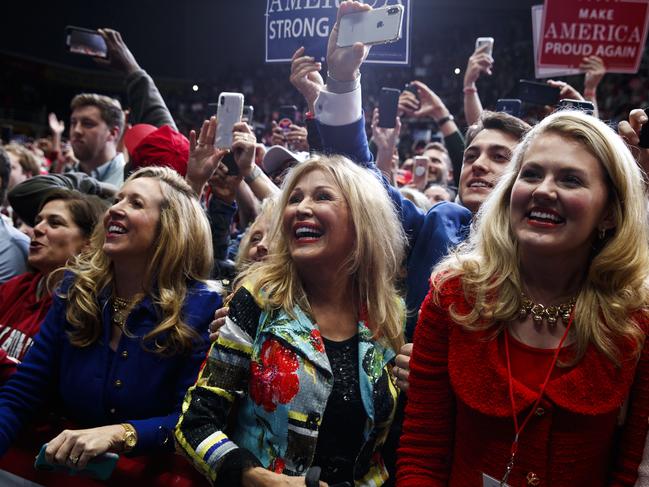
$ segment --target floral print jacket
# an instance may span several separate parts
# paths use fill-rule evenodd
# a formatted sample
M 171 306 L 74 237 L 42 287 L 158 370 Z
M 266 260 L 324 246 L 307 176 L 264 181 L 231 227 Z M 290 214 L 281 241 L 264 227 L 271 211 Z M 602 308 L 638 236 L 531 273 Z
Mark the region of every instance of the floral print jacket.
M 195 385 L 187 391 L 175 435 L 179 447 L 208 479 L 215 483 L 220 470 L 230 463 L 241 464 L 241 460 L 231 462 L 245 450 L 252 453 L 265 468 L 289 475 L 305 475 L 314 457 L 320 425 L 334 379 L 318 328 L 300 308 L 293 309 L 293 318 L 283 311 L 265 312 L 246 288 L 241 287 L 230 302 L 229 316 L 221 330 L 218 340 L 213 344 Z M 359 321 L 359 379 L 361 396 L 367 419 L 363 446 L 356 459 L 354 473 L 356 486 L 380 486 L 389 478 L 380 453 L 394 415 L 397 393 L 388 369 L 395 354 L 391 348 L 372 338 L 372 333 L 364 322 Z M 229 418 L 234 402 L 237 402 L 236 418 Z

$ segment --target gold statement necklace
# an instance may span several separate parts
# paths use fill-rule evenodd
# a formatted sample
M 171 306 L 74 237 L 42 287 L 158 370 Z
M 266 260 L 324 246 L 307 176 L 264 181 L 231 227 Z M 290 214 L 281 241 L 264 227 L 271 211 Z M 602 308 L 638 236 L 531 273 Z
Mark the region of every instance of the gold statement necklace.
M 521 298 L 522 302 L 519 311 L 519 319 L 524 321 L 531 313 L 534 324 L 541 325 L 545 320 L 550 327 L 555 327 L 560 316 L 563 323 L 567 325 L 569 321 L 576 302 L 576 298 L 572 298 L 567 302 L 554 306 L 545 306 L 539 303 L 535 303 L 525 294 L 521 292 Z
M 123 331 L 127 319 L 129 314 L 136 302 L 141 298 L 138 294 L 129 300 L 125 299 L 115 296 L 112 297 L 112 305 L 113 315 L 112 320 L 115 325 Z

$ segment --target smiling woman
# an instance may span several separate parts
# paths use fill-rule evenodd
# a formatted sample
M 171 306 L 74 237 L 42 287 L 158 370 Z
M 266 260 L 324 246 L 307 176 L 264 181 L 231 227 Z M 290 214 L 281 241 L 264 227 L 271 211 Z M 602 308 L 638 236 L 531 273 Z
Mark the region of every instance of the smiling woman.
M 622 139 L 601 121 L 579 112 L 564 111 L 551 115 L 535 126 L 515 151 L 512 162 L 478 214 L 478 224 L 468 240 L 434 269 L 431 290 L 423 305 L 416 330 L 411 365 L 409 397 L 398 463 L 398 485 L 535 485 L 576 486 L 633 485 L 641 459 L 649 412 L 649 350 L 644 339 L 648 329 L 649 271 L 646 200 L 640 170 Z M 624 402 L 631 399 L 620 443 L 615 443 L 618 421 L 627 411 Z
M 224 485 L 304 485 L 304 474 L 312 485 L 315 466 L 322 468 L 320 479 L 331 484 L 340 483 L 382 485 L 388 476 L 380 453 L 394 414 L 397 392 L 389 371 L 391 361 L 403 341 L 404 311 L 394 284 L 404 253 L 405 238 L 387 192 L 375 176 L 342 157 L 317 156 L 295 167 L 288 176 L 271 225 L 269 256 L 247 268 L 229 306 L 229 316 L 209 354 L 195 385 L 188 391 L 175 435 L 181 448 L 206 478 Z M 237 418 L 227 436 L 224 432 L 235 397 L 240 399 Z
M 50 398 L 62 405 L 62 412 L 73 425 L 70 429 L 56 431 L 47 439 L 46 460 L 52 464 L 80 470 L 96 457 L 108 452 L 136 455 L 170 452 L 173 448 L 172 431 L 178 417 L 182 396 L 195 377 L 207 349 L 208 324 L 222 299 L 204 283 L 212 265 L 209 225 L 193 191 L 179 175 L 169 168 L 140 169 L 128 179 L 92 237 L 88 249 L 71 265 L 54 297 L 52 306 L 30 351 L 17 371 L 0 391 L 0 456 L 8 450 L 26 419 Z M 113 477 L 116 485 L 155 483 L 152 477 L 174 465 L 182 472 L 171 454 L 166 461 L 157 457 L 156 465 L 133 467 L 133 463 L 120 461 Z M 40 255 L 63 231 L 63 217 L 54 215 L 49 203 L 40 214 L 41 221 L 36 227 L 36 254 Z M 61 227 L 48 232 L 49 239 L 41 238 L 46 226 Z M 64 477 L 63 485 L 74 485 L 74 477 Z M 37 481 L 49 485 L 56 479 L 48 477 Z M 31 464 L 40 444 L 32 445 Z

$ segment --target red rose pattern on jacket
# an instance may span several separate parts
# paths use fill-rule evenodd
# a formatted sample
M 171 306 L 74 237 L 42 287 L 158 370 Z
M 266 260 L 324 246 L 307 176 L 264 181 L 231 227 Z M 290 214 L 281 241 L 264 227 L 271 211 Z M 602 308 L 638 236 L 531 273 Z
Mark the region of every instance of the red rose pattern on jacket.
M 321 335 L 319 331 L 314 329 L 309 336 L 309 342 L 313 348 L 317 351 L 321 353 L 325 353 L 324 343 L 322 339 Z
M 268 412 L 274 412 L 278 403 L 285 404 L 292 400 L 299 390 L 299 379 L 296 373 L 299 363 L 295 353 L 285 347 L 278 341 L 274 339 L 268 339 L 262 346 L 259 361 L 252 361 L 251 366 L 250 396 L 257 405 L 261 405 Z

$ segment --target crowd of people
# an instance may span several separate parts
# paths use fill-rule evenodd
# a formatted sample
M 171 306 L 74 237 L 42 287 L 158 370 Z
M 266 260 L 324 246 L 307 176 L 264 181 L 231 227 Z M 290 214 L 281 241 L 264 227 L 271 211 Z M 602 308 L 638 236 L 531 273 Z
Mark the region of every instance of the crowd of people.
M 644 338 L 649 330 L 649 238 L 646 172 L 649 168 L 649 149 L 639 146 L 642 127 L 649 122 L 639 97 L 615 128 L 607 118 L 616 105 L 602 58 L 583 59 L 583 82 L 548 80 L 566 98 L 591 101 L 595 112 L 538 106 L 520 117 L 483 108 L 493 106 L 481 83 L 504 68 L 482 45 L 468 58 L 462 86 L 449 101 L 419 80 L 405 80 L 392 126 L 382 126 L 379 106 L 365 98 L 361 69 L 370 47 L 336 45 L 340 17 L 372 7 L 350 0 L 341 2 L 327 48 L 326 66 L 298 48 L 285 75 L 307 111 L 287 125 L 274 124 L 261 135 L 245 118 L 233 126 L 230 148 L 215 147 L 220 121 L 213 115 L 185 134 L 155 83 L 114 29 L 99 29 L 109 49 L 108 65 L 125 78 L 127 102 L 97 93 L 79 93 L 70 100 L 70 120 L 49 114 L 50 137 L 31 141 L 18 137 L 0 149 L 0 484 L 21 486 L 25 479 L 38 485 L 273 486 L 648 486 L 649 478 L 649 360 Z M 645 85 L 633 77 L 634 90 Z

